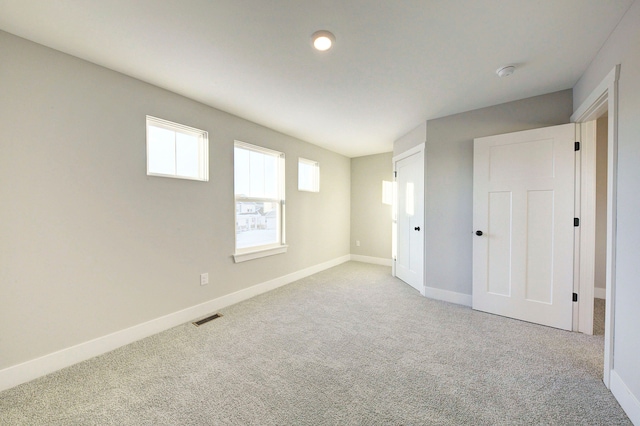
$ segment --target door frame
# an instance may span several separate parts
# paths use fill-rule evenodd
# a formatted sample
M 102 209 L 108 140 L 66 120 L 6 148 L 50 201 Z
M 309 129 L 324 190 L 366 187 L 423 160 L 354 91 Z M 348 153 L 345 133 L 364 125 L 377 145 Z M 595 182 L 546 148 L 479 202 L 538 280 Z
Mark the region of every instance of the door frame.
M 579 228 L 576 228 L 575 236 L 574 261 L 574 292 L 579 295 L 578 303 L 574 305 L 572 330 L 589 335 L 593 334 L 594 307 L 595 256 L 596 236 L 596 219 L 595 215 L 596 207 L 596 121 L 593 120 L 576 124 L 577 140 L 580 144 L 580 149 L 576 153 L 575 210 L 575 217 L 579 217 Z
M 426 160 L 425 149 L 426 143 L 424 142 L 397 155 L 392 158 L 394 176 L 393 187 L 392 222 L 392 276 L 396 278 L 397 244 L 397 163 L 400 161 L 416 154 L 422 153 L 423 161 L 423 194 L 422 192 L 423 215 L 424 217 L 426 210 L 424 204 L 425 199 L 424 194 L 426 190 Z M 422 285 L 420 291 L 421 296 L 425 296 L 425 267 L 426 263 L 425 258 L 426 240 L 425 236 L 427 232 L 422 232 L 423 237 L 422 241 L 423 251 Z M 423 217 L 423 224 L 426 224 L 426 222 Z
M 621 64 L 617 64 L 574 112 L 570 118 L 571 122 L 583 123 L 595 120 L 608 110 L 608 124 L 607 217 L 606 279 L 606 301 L 604 351 L 604 374 L 603 380 L 606 387 L 610 389 L 610 379 L 613 368 L 614 333 L 615 327 L 615 282 L 616 278 L 615 267 L 616 250 L 617 186 L 617 160 L 618 146 L 617 142 L 618 96 L 618 83 Z M 588 223 L 595 223 L 595 210 L 586 209 L 581 213 L 583 219 L 587 216 Z M 594 284 L 582 279 L 579 283 L 580 292 L 585 291 L 586 286 Z M 581 269 L 588 262 L 593 262 L 593 259 L 586 259 L 586 256 L 580 256 L 579 261 Z M 584 307 L 578 300 L 578 310 Z

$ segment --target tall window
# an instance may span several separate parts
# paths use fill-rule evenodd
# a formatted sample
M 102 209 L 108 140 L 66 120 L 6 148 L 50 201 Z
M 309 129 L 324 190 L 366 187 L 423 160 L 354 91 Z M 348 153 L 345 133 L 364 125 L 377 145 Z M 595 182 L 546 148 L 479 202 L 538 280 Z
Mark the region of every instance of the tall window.
M 234 153 L 234 179 L 236 214 L 236 262 L 267 255 L 285 252 L 284 229 L 284 153 L 282 153 L 242 142 L 236 141 Z M 261 252 L 261 255 L 243 256 L 243 254 Z
M 147 136 L 147 171 L 148 175 L 208 181 L 208 132 L 149 116 L 146 117 Z
M 319 192 L 319 163 L 315 161 L 302 158 L 299 158 L 298 163 L 298 190 L 302 191 Z
M 383 204 L 392 205 L 393 197 L 393 182 L 383 180 L 382 183 L 382 202 Z

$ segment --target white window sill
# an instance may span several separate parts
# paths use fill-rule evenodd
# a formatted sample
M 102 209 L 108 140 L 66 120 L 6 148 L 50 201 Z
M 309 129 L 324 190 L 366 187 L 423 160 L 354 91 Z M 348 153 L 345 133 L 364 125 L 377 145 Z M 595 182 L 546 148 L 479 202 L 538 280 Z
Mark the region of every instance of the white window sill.
M 241 253 L 237 253 L 233 255 L 235 263 L 238 263 L 255 259 L 284 253 L 286 253 L 288 247 L 287 245 L 283 245 L 273 248 L 271 248 L 255 251 Z

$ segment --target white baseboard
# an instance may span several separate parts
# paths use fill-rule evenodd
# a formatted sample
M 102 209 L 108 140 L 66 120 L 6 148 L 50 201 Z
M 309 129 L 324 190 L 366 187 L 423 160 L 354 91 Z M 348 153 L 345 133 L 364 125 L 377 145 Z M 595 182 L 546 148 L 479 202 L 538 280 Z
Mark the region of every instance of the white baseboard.
M 616 371 L 612 369 L 610 377 L 610 389 L 620 405 L 634 425 L 640 425 L 640 401 L 638 400 L 638 396 L 634 396 L 631 391 L 616 372 Z
M 351 254 L 350 257 L 351 260 L 361 262 L 380 265 L 392 267 L 392 259 L 381 258 L 361 255 L 357 255 Z
M 466 294 L 449 291 L 425 286 L 424 296 L 430 298 L 470 307 L 472 306 L 472 296 Z
M 71 347 L 16 365 L 0 370 L 0 391 L 10 388 L 72 365 L 103 354 L 139 340 L 193 320 L 223 308 L 237 303 L 346 262 L 350 260 L 350 254 L 265 282 L 250 287 L 152 320 Z
M 594 298 L 601 299 L 606 299 L 606 289 L 604 288 L 595 287 L 594 290 Z

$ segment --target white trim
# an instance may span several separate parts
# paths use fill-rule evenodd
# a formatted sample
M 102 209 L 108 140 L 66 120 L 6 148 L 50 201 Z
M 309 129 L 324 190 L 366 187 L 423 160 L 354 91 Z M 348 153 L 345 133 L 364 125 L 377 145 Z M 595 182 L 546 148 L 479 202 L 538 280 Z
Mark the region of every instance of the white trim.
M 182 324 L 215 311 L 235 304 L 346 262 L 350 260 L 350 254 L 277 278 L 235 292 L 158 318 L 52 353 L 29 361 L 0 370 L 0 391 L 10 388 L 64 368 L 111 351 L 123 346 Z
M 429 298 L 443 301 L 465 306 L 470 307 L 472 306 L 472 297 L 471 295 L 444 290 L 431 287 L 425 286 L 424 296 Z
M 261 146 L 237 140 L 234 140 L 234 148 L 237 147 L 248 150 L 261 153 L 263 154 L 270 155 L 281 158 L 285 158 L 285 154 L 283 152 L 275 150 Z
M 237 164 L 236 152 L 238 149 L 265 155 L 275 157 L 277 162 L 276 172 L 277 176 L 277 198 L 271 198 L 264 195 L 261 197 L 257 197 L 252 194 L 239 195 L 236 193 L 237 187 L 237 183 L 234 176 L 234 222 L 235 252 L 233 255 L 235 263 L 243 262 L 249 260 L 283 253 L 287 251 L 286 238 L 286 181 L 285 177 L 286 157 L 284 152 L 277 151 L 237 140 L 234 140 L 234 154 L 233 165 L 235 171 Z M 247 200 L 257 202 L 267 202 L 274 203 L 279 205 L 279 213 L 277 217 L 277 230 L 278 240 L 272 244 L 245 248 L 238 248 L 237 238 L 238 236 L 238 224 L 237 203 Z M 251 187 L 248 192 L 252 192 Z
M 613 371 L 614 356 L 613 356 L 615 328 L 614 320 L 615 316 L 615 279 L 616 237 L 617 227 L 616 223 L 617 213 L 617 155 L 618 151 L 617 144 L 617 126 L 618 82 L 621 64 L 617 64 L 580 106 L 571 117 L 571 121 L 582 122 L 595 120 L 603 110 L 603 106 L 606 100 L 608 115 L 608 152 L 607 215 L 606 294 L 604 352 L 604 369 L 603 380 L 606 386 L 610 389 L 610 376 Z
M 392 160 L 394 164 L 399 161 L 403 159 L 411 156 L 425 150 L 425 143 L 422 143 L 418 145 L 393 157 Z M 394 166 L 394 170 L 395 172 L 395 168 Z
M 619 80 L 620 65 L 618 64 L 613 68 L 575 111 L 570 118 L 570 122 L 582 122 L 594 120 L 600 116 L 608 108 L 604 108 L 604 106 L 607 102 L 609 87 Z
M 580 163 L 580 182 L 579 189 L 580 209 L 576 216 L 580 218 L 580 225 L 578 231 L 580 235 L 579 242 L 579 269 L 578 278 L 579 282 L 578 295 L 578 319 L 577 330 L 585 334 L 593 335 L 593 307 L 595 274 L 596 218 L 595 214 L 596 208 L 596 120 L 580 123 L 581 145 L 579 153 Z
M 391 224 L 392 242 L 392 269 L 391 273 L 393 277 L 396 277 L 397 249 L 397 178 L 396 161 L 392 158 L 393 179 L 392 184 Z
M 611 370 L 610 390 L 631 421 L 635 425 L 640 425 L 640 401 L 635 397 L 631 391 L 616 372 L 615 370 Z
M 298 191 L 307 192 L 313 192 L 317 193 L 320 192 L 320 173 L 319 162 L 300 157 L 298 157 Z M 311 188 L 301 188 L 300 181 L 301 176 L 300 169 L 301 164 L 311 167 Z
M 350 257 L 351 260 L 366 263 L 386 266 L 392 267 L 393 263 L 392 259 L 383 258 L 351 254 Z
M 608 91 L 608 136 L 607 215 L 606 284 L 605 336 L 604 343 L 604 380 L 606 387 L 610 386 L 610 373 L 614 367 L 615 306 L 616 272 L 617 206 L 618 144 L 617 134 L 618 130 L 618 79 L 620 65 L 616 65 L 616 80 L 610 83 Z
M 582 193 L 581 189 L 582 181 L 582 172 L 581 151 L 575 151 L 574 190 L 574 218 L 581 218 L 581 201 Z M 581 227 L 574 227 L 574 253 L 573 276 L 573 292 L 580 295 L 580 278 L 581 262 L 580 251 L 581 245 L 580 241 L 581 235 Z M 571 330 L 578 333 L 580 326 L 580 297 L 577 303 L 572 303 L 572 319 Z M 575 140 L 582 143 L 583 129 L 581 125 L 575 125 Z
M 595 287 L 594 290 L 594 298 L 606 300 L 606 289 L 604 288 Z
M 208 132 L 203 130 L 147 115 L 146 118 L 146 152 L 147 176 L 164 177 L 209 182 L 209 145 Z M 178 174 L 177 163 L 177 156 L 174 160 L 176 169 L 174 174 L 168 174 L 150 171 L 151 147 L 149 130 L 150 126 L 167 130 L 172 132 L 190 135 L 198 138 L 198 154 L 197 158 L 198 172 L 198 177 L 186 176 Z M 174 148 L 176 151 L 176 157 L 178 148 L 174 140 Z
M 233 254 L 234 262 L 239 263 L 259 258 L 280 254 L 287 253 L 288 245 L 282 245 L 277 247 L 260 250 L 242 253 L 237 253 Z

